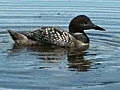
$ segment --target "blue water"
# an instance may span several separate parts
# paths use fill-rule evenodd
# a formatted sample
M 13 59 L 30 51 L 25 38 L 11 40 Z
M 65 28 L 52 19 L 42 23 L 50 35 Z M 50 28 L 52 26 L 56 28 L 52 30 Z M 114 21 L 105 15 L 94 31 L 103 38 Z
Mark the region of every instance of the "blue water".
M 120 88 L 120 1 L 118 0 L 70 0 L 72 1 L 66 0 L 61 0 L 63 1 L 58 0 L 54 1 L 50 0 L 49 1 L 45 0 L 0 0 L 0 59 L 0 90 L 21 90 L 19 89 L 28 90 L 119 90 Z M 83 53 L 77 51 L 71 52 L 74 54 L 70 54 L 69 51 L 63 48 L 57 48 L 55 49 L 47 47 L 18 47 L 14 46 L 13 42 L 7 31 L 9 29 L 17 31 L 24 32 L 31 31 L 42 26 L 59 26 L 64 29 L 68 31 L 68 26 L 71 19 L 76 16 L 81 14 L 89 16 L 94 23 L 106 29 L 106 32 L 102 32 L 91 30 L 86 32 L 90 39 L 90 48 Z

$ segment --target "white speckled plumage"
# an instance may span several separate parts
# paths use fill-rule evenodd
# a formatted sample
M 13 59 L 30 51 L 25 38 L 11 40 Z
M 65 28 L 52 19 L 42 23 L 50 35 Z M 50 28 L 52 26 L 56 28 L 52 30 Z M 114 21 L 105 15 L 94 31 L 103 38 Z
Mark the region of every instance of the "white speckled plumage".
M 36 40 L 44 44 L 50 44 L 59 46 L 70 47 L 74 47 L 75 45 L 73 41 L 76 39 L 68 32 L 64 30 L 63 30 L 59 27 L 60 28 L 56 27 L 43 27 L 39 29 L 32 32 L 30 32 L 26 34 L 25 34 L 28 38 L 36 41 Z

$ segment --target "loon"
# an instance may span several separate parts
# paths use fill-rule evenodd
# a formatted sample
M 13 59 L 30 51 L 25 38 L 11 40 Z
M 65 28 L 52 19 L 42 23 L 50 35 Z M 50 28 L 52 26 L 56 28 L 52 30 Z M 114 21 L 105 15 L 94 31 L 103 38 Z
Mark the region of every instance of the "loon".
M 105 31 L 105 29 L 97 25 L 93 24 L 91 20 L 85 15 L 79 15 L 75 17 L 70 21 L 69 26 L 69 32 L 64 30 L 59 27 L 54 27 L 50 26 L 46 27 L 42 27 L 36 30 L 28 32 L 29 33 L 20 33 L 10 30 L 8 30 L 8 31 L 10 35 L 14 41 L 16 43 L 22 45 L 51 45 L 63 47 L 69 47 L 69 48 L 73 47 L 78 48 L 82 50 L 87 50 L 89 47 L 89 42 L 90 42 L 89 38 L 84 31 L 84 30 L 93 29 L 98 30 Z

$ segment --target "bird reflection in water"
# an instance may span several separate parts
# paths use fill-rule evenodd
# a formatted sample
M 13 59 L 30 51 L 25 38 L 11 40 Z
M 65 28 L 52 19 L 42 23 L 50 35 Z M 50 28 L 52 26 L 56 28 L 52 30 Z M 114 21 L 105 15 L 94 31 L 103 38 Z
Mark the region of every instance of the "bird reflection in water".
M 91 64 L 90 60 L 85 60 L 82 55 L 85 55 L 83 54 L 81 55 L 70 55 L 66 56 L 68 57 L 68 65 L 70 69 L 70 71 L 76 71 L 74 70 L 81 71 L 88 71 L 90 68 Z
M 13 44 L 13 47 L 10 49 L 9 50 L 8 58 L 10 55 L 10 57 L 15 56 L 16 52 L 18 56 L 21 52 L 24 53 L 34 52 L 30 54 L 35 55 L 37 55 L 37 58 L 42 60 L 43 63 L 51 63 L 62 62 L 62 60 L 67 60 L 67 63 L 66 63 L 69 70 L 72 71 L 86 71 L 90 70 L 91 66 L 91 62 L 90 60 L 86 60 L 84 57 L 84 54 L 85 56 L 86 52 L 84 52 L 78 49 L 72 48 L 66 48 L 68 49 L 64 48 L 51 46 L 38 46 L 40 47 L 36 46 L 20 46 L 16 44 Z M 35 52 L 37 53 L 34 53 Z

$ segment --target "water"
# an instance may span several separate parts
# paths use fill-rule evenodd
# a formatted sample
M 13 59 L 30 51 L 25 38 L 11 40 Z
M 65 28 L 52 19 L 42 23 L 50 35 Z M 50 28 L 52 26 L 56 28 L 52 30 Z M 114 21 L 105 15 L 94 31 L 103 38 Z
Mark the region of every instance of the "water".
M 51 1 L 29 0 L 0 0 L 0 59 L 0 90 L 17 90 L 21 89 L 26 90 L 97 90 L 120 90 L 120 29 L 120 25 L 119 27 L 120 21 L 120 1 L 118 0 L 81 0 L 75 1 L 73 0 L 70 2 L 66 0 L 53 2 Z M 105 32 L 101 32 L 92 30 L 90 31 L 86 31 L 91 40 L 89 49 L 83 53 L 76 51 L 68 50 L 61 48 L 57 48 L 55 49 L 47 47 L 16 47 L 13 43 L 11 38 L 6 30 L 11 29 L 17 31 L 27 32 L 37 28 L 41 26 L 59 26 L 64 29 L 68 31 L 68 25 L 71 19 L 77 15 L 79 15 L 82 14 L 89 16 L 93 22 L 107 30 Z

